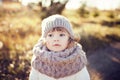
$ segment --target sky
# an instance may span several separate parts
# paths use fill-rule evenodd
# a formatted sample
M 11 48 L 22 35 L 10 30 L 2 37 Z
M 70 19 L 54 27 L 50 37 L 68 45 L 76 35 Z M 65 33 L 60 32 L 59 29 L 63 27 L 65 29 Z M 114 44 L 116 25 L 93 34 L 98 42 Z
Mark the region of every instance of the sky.
M 94 9 L 94 7 L 99 9 L 100 10 L 113 10 L 117 8 L 120 8 L 120 0 L 69 0 L 67 4 L 66 5 L 66 9 L 77 9 L 84 3 L 89 7 L 93 7 Z M 21 0 L 23 5 L 27 5 L 27 3 L 31 2 L 29 1 L 37 3 L 39 1 L 43 1 L 44 3 L 44 5 L 49 6 L 50 4 L 50 0 Z M 61 2 L 66 0 L 60 0 Z M 59 0 L 54 0 L 57 1 Z
M 82 3 L 87 3 L 85 4 L 89 7 L 95 7 L 101 10 L 113 10 L 117 8 L 120 8 L 120 0 L 69 0 L 69 1 L 66 6 L 67 9 L 76 9 L 81 6 Z M 73 4 L 74 4 L 74 5 L 73 6 Z

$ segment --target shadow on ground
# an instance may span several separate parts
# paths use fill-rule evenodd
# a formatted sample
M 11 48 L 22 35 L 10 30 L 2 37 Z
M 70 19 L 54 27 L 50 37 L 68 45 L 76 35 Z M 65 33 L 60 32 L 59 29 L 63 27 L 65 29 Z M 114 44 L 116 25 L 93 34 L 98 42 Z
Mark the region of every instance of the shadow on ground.
M 88 51 L 85 51 L 87 52 L 88 62 L 88 68 L 91 78 L 91 80 L 120 80 L 120 46 L 118 43 L 119 48 L 115 48 L 115 47 L 110 45 L 110 42 L 109 44 L 101 41 L 96 39 L 92 37 L 91 40 L 89 37 L 89 41 L 92 40 L 91 47 L 87 46 L 87 39 L 85 42 L 85 40 L 81 43 L 83 44 L 83 48 L 86 47 L 84 48 L 88 48 L 84 50 L 87 50 L 88 49 Z M 98 44 L 98 47 L 94 46 Z M 89 51 L 90 50 L 91 48 L 91 51 Z

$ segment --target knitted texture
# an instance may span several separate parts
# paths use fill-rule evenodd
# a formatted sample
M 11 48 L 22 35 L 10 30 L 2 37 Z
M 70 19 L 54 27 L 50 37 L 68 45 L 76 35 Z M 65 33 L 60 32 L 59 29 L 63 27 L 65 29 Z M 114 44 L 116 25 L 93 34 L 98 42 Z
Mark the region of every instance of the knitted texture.
M 61 78 L 72 75 L 80 71 L 87 63 L 87 61 L 86 56 L 84 52 L 81 48 L 80 44 L 78 44 L 73 47 L 60 52 L 56 52 L 50 51 L 47 50 L 46 46 L 44 46 L 40 43 L 36 45 L 33 50 L 35 57 L 35 58 L 32 62 L 32 67 L 41 73 L 42 73 L 50 77 L 53 77 L 57 79 L 57 78 Z
M 74 34 L 72 30 L 72 27 L 70 23 L 67 18 L 61 15 L 55 14 L 57 15 L 53 15 L 47 18 L 46 18 L 43 20 L 41 25 L 42 29 L 42 38 L 45 38 L 48 32 L 54 28 L 57 27 L 62 27 L 66 29 L 70 35 L 70 36 L 73 40 L 74 36 Z

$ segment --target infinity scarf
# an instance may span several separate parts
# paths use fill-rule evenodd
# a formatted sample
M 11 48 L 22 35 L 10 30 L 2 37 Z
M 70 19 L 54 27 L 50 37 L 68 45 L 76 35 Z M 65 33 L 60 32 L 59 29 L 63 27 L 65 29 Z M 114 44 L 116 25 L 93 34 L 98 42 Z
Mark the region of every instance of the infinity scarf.
M 49 51 L 46 47 L 39 43 L 38 45 L 33 48 L 33 51 L 35 58 L 32 62 L 32 67 L 41 73 L 46 75 L 50 77 L 57 78 L 55 79 L 60 78 L 61 78 L 72 75 L 80 71 L 87 63 L 87 61 L 85 53 L 82 49 L 80 44 L 78 44 L 72 47 L 73 48 L 66 49 L 63 51 L 59 52 Z

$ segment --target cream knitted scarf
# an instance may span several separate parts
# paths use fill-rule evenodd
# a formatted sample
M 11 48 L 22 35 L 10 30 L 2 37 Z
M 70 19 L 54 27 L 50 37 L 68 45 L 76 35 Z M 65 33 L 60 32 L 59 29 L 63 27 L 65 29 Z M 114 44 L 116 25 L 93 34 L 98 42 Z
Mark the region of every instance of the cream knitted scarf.
M 50 77 L 53 77 L 57 79 L 57 78 L 61 78 L 72 75 L 78 72 L 86 65 L 87 61 L 86 56 L 80 45 L 81 44 L 78 44 L 74 46 L 73 47 L 60 52 L 56 52 L 50 51 L 46 48 L 46 46 L 41 45 L 43 44 L 38 44 L 38 45 L 34 47 L 34 52 L 35 58 L 32 62 L 32 67 L 39 71 L 39 72 L 44 74 Z

